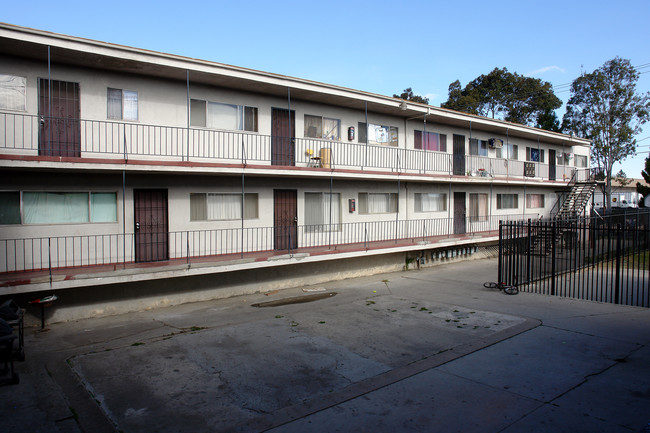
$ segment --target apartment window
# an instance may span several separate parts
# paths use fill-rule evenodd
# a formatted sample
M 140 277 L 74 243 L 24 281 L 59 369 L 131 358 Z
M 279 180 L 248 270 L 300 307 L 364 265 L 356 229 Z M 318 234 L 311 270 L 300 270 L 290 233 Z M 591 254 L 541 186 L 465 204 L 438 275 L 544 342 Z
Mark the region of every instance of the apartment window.
M 310 232 L 323 231 L 335 231 L 340 230 L 340 193 L 305 193 L 305 220 L 306 230 Z
M 190 221 L 234 220 L 241 219 L 242 215 L 242 197 L 241 193 L 190 193 Z M 253 219 L 258 218 L 258 193 L 244 193 L 244 219 Z
M 0 74 L 0 109 L 14 110 L 19 111 L 26 111 L 26 78 L 17 76 Z
M 545 206 L 545 198 L 544 194 L 526 194 L 526 208 L 544 208 Z
M 202 100 L 190 99 L 190 126 L 205 127 L 213 129 L 238 130 L 258 132 L 258 109 L 254 107 L 213 102 Z
M 7 224 L 21 224 L 20 207 L 20 192 L 16 191 L 12 191 L 10 192 L 0 192 L 0 225 Z
M 136 121 L 138 120 L 138 93 L 135 91 L 107 88 L 107 111 L 109 119 Z
M 359 214 L 366 214 L 394 213 L 398 211 L 398 197 L 396 193 L 359 193 Z
M 447 140 L 446 134 L 441 134 L 433 132 L 427 132 L 415 130 L 414 133 L 414 148 L 417 149 L 446 152 L 447 150 L 446 144 Z
M 487 221 L 488 215 L 488 194 L 482 193 L 469 193 L 469 216 L 471 222 Z
M 505 159 L 516 160 L 518 159 L 518 145 L 508 143 L 504 143 L 502 147 L 496 149 L 496 157 Z
M 586 155 L 575 155 L 575 166 L 578 167 L 585 168 L 587 167 L 588 159 Z
M 545 153 L 544 149 L 542 149 L 526 147 L 526 161 L 545 163 Z
M 488 156 L 488 141 L 475 139 L 470 139 L 469 147 L 470 155 L 484 156 Z
M 335 119 L 318 116 L 308 115 L 304 115 L 304 136 L 311 138 L 321 138 L 329 140 L 340 140 L 340 125 L 341 121 L 339 119 Z
M 117 222 L 117 197 L 116 192 L 23 192 L 22 196 L 23 204 L 23 224 L 87 223 Z
M 398 128 L 396 127 L 373 124 L 369 124 L 366 129 L 366 123 L 362 122 L 358 122 L 358 139 L 359 143 L 366 143 L 366 138 L 369 145 L 383 145 L 398 146 Z
M 415 212 L 430 212 L 447 211 L 447 194 L 441 193 L 415 193 Z
M 497 194 L 497 209 L 518 209 L 518 194 Z

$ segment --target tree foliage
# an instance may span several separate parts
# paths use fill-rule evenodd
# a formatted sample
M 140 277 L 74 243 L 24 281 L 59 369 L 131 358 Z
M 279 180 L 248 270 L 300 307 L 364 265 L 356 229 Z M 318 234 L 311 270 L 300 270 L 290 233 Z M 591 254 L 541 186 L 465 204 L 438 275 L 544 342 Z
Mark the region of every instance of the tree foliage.
M 636 188 L 637 192 L 641 194 L 645 197 L 650 193 L 650 154 L 645 160 L 645 164 L 644 169 L 641 173 L 642 178 L 645 180 L 645 185 L 637 181 Z
M 650 93 L 637 94 L 636 89 L 639 74 L 628 60 L 616 57 L 591 73 L 584 73 L 571 84 L 571 94 L 563 120 L 564 132 L 571 132 L 592 141 L 591 155 L 592 161 L 605 175 L 607 201 L 604 203 L 609 203 L 613 165 L 636 153 L 636 141 L 633 136 L 641 132 L 641 126 L 649 120 L 650 102 Z
M 401 95 L 394 94 L 393 97 L 420 103 L 427 104 L 429 103 L 429 99 L 425 97 L 420 96 L 413 93 L 412 88 L 409 87 L 403 91 Z
M 553 122 L 554 110 L 562 105 L 561 101 L 554 93 L 550 83 L 537 79 L 509 72 L 506 68 L 496 68 L 488 74 L 480 76 L 470 82 L 463 88 L 458 80 L 450 84 L 448 100 L 440 106 L 477 115 L 502 118 L 508 121 L 535 126 L 560 128 L 556 116 Z

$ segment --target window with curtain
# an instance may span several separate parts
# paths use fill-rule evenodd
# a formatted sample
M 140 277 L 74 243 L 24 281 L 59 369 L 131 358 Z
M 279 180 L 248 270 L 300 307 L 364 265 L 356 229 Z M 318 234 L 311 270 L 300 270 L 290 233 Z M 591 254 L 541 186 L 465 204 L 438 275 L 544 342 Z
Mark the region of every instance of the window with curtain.
M 469 142 L 469 150 L 470 155 L 483 156 L 488 156 L 488 141 L 475 139 L 471 138 Z
M 19 111 L 26 111 L 26 77 L 14 76 L 12 75 L 0 74 L 0 109 L 14 110 Z
M 544 208 L 545 206 L 545 198 L 544 194 L 526 194 L 526 208 Z
M 366 128 L 366 123 L 362 122 L 358 122 L 358 143 L 366 143 L 366 139 L 369 145 L 383 145 L 398 146 L 398 127 L 370 124 Z
M 585 168 L 587 167 L 588 159 L 589 158 L 585 155 L 575 155 L 575 165 L 576 167 Z
M 518 208 L 518 194 L 497 194 L 497 209 L 514 209 Z
M 469 193 L 469 216 L 471 222 L 487 221 L 488 217 L 488 194 L 482 193 Z
M 239 130 L 257 132 L 258 128 L 258 111 L 256 107 L 220 103 L 202 100 L 190 99 L 190 126 L 205 127 L 213 129 L 234 130 Z
M 540 149 L 536 148 L 526 147 L 526 161 L 544 163 L 545 161 L 545 153 L 544 149 Z
M 447 211 L 447 194 L 441 193 L 415 193 L 415 212 L 430 212 Z
M 190 221 L 233 220 L 241 219 L 242 211 L 241 193 L 190 193 Z M 254 219 L 258 217 L 258 193 L 246 193 L 244 196 L 244 219 Z
M 90 193 L 90 222 L 117 222 L 117 194 L 114 192 L 106 192 L 104 193 Z
M 441 134 L 433 132 L 427 132 L 415 130 L 414 133 L 414 148 L 417 149 L 446 152 L 447 151 L 446 144 L 447 139 L 445 134 Z
M 7 191 L 5 192 L 0 192 L 0 225 L 7 224 L 21 224 L 20 205 L 20 192 L 16 191 Z
M 496 149 L 496 157 L 505 159 L 516 160 L 518 159 L 518 145 L 513 144 L 509 143 L 504 143 L 502 147 Z
M 117 222 L 117 194 L 113 192 L 30 192 L 25 191 L 22 195 L 23 207 L 23 224 L 30 224 L 88 223 Z
M 107 111 L 109 119 L 136 121 L 138 120 L 138 93 L 135 91 L 107 88 Z
M 340 208 L 340 193 L 307 193 L 305 195 L 305 220 L 306 230 L 310 232 L 323 231 L 336 231 L 340 230 L 341 209 Z
M 359 214 L 366 214 L 394 213 L 398 211 L 398 195 L 395 193 L 359 193 Z
M 304 136 L 311 138 L 320 138 L 337 141 L 340 140 L 340 120 L 338 119 L 329 118 L 311 115 L 304 115 Z

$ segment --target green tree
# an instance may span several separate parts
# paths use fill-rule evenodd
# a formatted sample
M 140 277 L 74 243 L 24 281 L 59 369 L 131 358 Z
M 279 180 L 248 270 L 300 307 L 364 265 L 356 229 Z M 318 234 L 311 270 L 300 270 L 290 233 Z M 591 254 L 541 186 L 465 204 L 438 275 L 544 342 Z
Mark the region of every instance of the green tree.
M 641 173 L 642 178 L 645 180 L 645 185 L 637 181 L 636 188 L 637 192 L 641 194 L 645 197 L 650 193 L 650 155 L 645 158 L 645 169 Z
M 496 68 L 488 74 L 480 76 L 470 82 L 463 88 L 458 80 L 450 84 L 448 99 L 441 107 L 494 118 L 498 117 L 508 121 L 530 125 L 557 126 L 551 121 L 554 110 L 562 105 L 561 100 L 554 94 L 551 84 L 537 79 L 509 72 L 506 68 Z
M 543 112 L 539 113 L 537 117 L 537 122 L 536 127 L 542 129 L 555 132 L 561 132 L 561 125 L 559 120 L 555 111 L 551 109 L 548 109 Z
M 623 187 L 631 183 L 633 180 L 627 177 L 626 173 L 621 169 L 615 175 L 615 179 L 621 187 Z
M 413 93 L 412 88 L 408 87 L 410 88 L 405 89 L 401 95 L 394 94 L 393 97 L 420 103 L 427 104 L 429 103 L 429 99 L 425 97 L 420 96 Z
M 603 66 L 588 74 L 584 73 L 571 84 L 571 94 L 563 120 L 563 129 L 592 141 L 591 154 L 593 164 L 604 173 L 605 184 L 606 207 L 610 201 L 613 163 L 622 161 L 629 156 L 636 154 L 636 141 L 633 136 L 641 132 L 641 126 L 649 120 L 650 100 L 650 93 L 637 94 L 636 89 L 639 74 L 628 60 L 617 57 L 606 62 Z

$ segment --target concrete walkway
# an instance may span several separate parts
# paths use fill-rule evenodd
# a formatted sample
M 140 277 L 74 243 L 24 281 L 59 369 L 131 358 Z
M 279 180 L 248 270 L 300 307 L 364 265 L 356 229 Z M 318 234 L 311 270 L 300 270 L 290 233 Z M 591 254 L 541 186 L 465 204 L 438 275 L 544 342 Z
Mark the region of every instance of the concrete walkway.
M 49 333 L 27 329 L 25 363 L 15 363 L 22 383 L 0 388 L 0 432 L 215 432 L 219 431 L 328 432 L 650 432 L 650 310 L 522 293 L 514 297 L 481 287 L 483 281 L 496 279 L 496 260 L 490 259 L 455 263 L 424 269 L 328 283 L 314 287 L 185 305 L 114 317 L 51 325 Z M 320 289 L 337 295 L 311 302 L 259 308 L 251 304 L 313 294 L 302 289 Z

